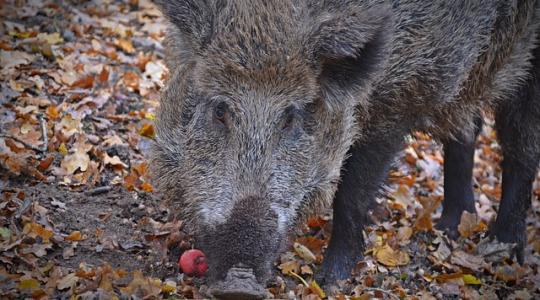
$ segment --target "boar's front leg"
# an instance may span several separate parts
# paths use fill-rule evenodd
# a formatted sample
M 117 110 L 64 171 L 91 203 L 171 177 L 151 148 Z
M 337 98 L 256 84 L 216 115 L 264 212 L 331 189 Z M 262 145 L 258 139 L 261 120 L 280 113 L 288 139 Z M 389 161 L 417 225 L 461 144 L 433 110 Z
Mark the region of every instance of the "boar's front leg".
M 341 180 L 336 193 L 333 205 L 333 224 L 331 240 L 326 250 L 321 272 L 318 279 L 326 285 L 332 284 L 337 280 L 345 279 L 350 277 L 352 269 L 361 258 L 364 249 L 363 228 L 368 219 L 368 210 L 381 184 L 385 178 L 389 167 L 397 151 L 401 148 L 403 135 L 395 133 L 391 135 L 376 132 L 372 132 L 369 136 L 355 143 L 349 151 L 348 158 L 344 164 Z
M 448 236 L 454 239 L 458 239 L 459 235 L 457 228 L 460 222 L 463 211 L 467 211 L 471 213 L 475 213 L 473 182 L 473 169 L 474 163 L 475 143 L 482 126 L 482 118 L 478 117 L 475 121 L 475 131 L 471 134 L 464 134 L 456 139 L 449 139 L 444 142 L 444 191 L 443 212 L 437 224 L 437 228 L 446 232 Z

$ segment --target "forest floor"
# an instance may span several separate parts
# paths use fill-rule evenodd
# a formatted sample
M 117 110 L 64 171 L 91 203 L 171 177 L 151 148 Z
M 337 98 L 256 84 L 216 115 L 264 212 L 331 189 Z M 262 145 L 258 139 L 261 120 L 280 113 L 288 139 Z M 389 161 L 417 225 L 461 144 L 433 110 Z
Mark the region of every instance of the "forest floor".
M 0 291 L 0 298 L 67 298 L 78 295 L 82 299 L 108 298 L 160 299 L 202 298 L 199 289 L 204 280 L 186 277 L 176 265 L 180 254 L 194 245 L 177 214 L 182 208 L 162 199 L 149 181 L 145 156 L 154 135 L 153 123 L 160 92 L 168 75 L 163 59 L 164 18 L 149 1 L 0 1 Z M 533 205 L 527 220 L 528 245 L 526 249 L 525 264 L 521 266 L 508 257 L 494 259 L 478 249 L 497 210 L 500 197 L 500 152 L 492 126 L 487 125 L 478 140 L 474 173 L 477 214 L 464 214 L 460 226 L 460 236 L 455 242 L 433 228 L 433 222 L 440 216 L 443 187 L 441 147 L 428 136 L 418 133 L 412 135 L 390 174 L 385 194 L 372 214 L 374 223 L 366 230 L 367 250 L 348 281 L 340 282 L 335 298 L 368 299 L 527 299 L 540 298 L 540 180 L 535 181 Z M 329 213 L 312 217 L 291 236 L 291 247 L 276 260 L 275 275 L 267 289 L 276 298 L 320 299 L 332 292 L 321 290 L 312 275 L 318 271 L 328 241 L 331 218 Z

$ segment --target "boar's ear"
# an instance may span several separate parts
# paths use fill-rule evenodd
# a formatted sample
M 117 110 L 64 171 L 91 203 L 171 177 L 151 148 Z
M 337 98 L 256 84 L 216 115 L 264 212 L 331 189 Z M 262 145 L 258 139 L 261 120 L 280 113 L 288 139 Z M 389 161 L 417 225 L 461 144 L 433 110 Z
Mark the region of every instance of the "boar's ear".
M 339 104 L 347 98 L 342 96 L 349 94 L 354 90 L 361 92 L 366 96 L 375 78 L 381 74 L 388 56 L 389 41 L 392 37 L 393 24 L 391 14 L 391 8 L 386 5 L 382 5 L 366 8 L 350 5 L 349 7 L 331 8 L 319 16 L 310 37 L 311 51 L 315 64 L 320 71 L 320 82 L 324 98 L 338 102 L 329 104 Z M 363 99 L 356 99 L 356 101 L 363 101 Z
M 217 7 L 223 4 L 222 1 L 200 0 L 154 0 L 168 20 L 174 25 L 181 36 L 171 38 L 181 38 L 184 45 L 190 47 L 190 50 L 196 52 L 201 49 L 208 43 L 212 36 L 214 28 L 215 16 Z

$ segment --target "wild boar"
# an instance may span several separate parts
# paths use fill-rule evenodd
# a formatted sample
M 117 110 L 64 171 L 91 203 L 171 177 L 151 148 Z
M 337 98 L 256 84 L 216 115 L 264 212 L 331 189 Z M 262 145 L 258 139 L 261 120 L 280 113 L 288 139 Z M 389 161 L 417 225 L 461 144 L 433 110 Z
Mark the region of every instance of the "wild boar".
M 153 173 L 158 187 L 171 199 L 179 203 L 200 248 L 207 254 L 209 265 L 208 282 L 212 295 L 223 298 L 261 298 L 274 261 L 284 245 L 289 231 L 313 210 L 333 204 L 333 230 L 319 277 L 327 282 L 349 277 L 352 266 L 361 259 L 364 245 L 362 232 L 370 204 L 378 190 L 394 157 L 402 148 L 405 135 L 414 130 L 426 131 L 445 144 L 445 192 L 444 211 L 439 226 L 455 233 L 462 210 L 474 211 L 471 177 L 475 135 L 481 123 L 481 112 L 488 110 L 494 111 L 504 157 L 501 211 L 490 234 L 501 241 L 519 243 L 518 259 L 522 260 L 525 240 L 525 215 L 531 199 L 531 187 L 540 158 L 540 53 L 537 47 L 540 1 L 470 0 L 445 1 L 399 0 L 390 1 L 376 0 L 295 1 L 289 0 L 157 0 L 158 5 L 171 23 L 167 41 L 168 65 L 172 74 L 162 98 L 156 125 L 157 134 L 152 156 Z

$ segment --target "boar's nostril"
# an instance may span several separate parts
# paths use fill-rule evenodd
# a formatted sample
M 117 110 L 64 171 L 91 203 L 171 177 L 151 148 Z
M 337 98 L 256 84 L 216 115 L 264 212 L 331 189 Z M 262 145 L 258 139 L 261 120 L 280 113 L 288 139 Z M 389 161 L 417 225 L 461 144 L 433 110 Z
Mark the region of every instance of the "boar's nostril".
M 241 300 L 256 299 L 262 299 L 267 297 L 267 292 L 262 285 L 258 283 L 252 269 L 244 267 L 243 265 L 239 267 L 234 267 L 229 270 L 224 281 L 218 283 L 212 287 L 211 286 L 210 292 L 213 296 L 219 299 L 237 299 Z

